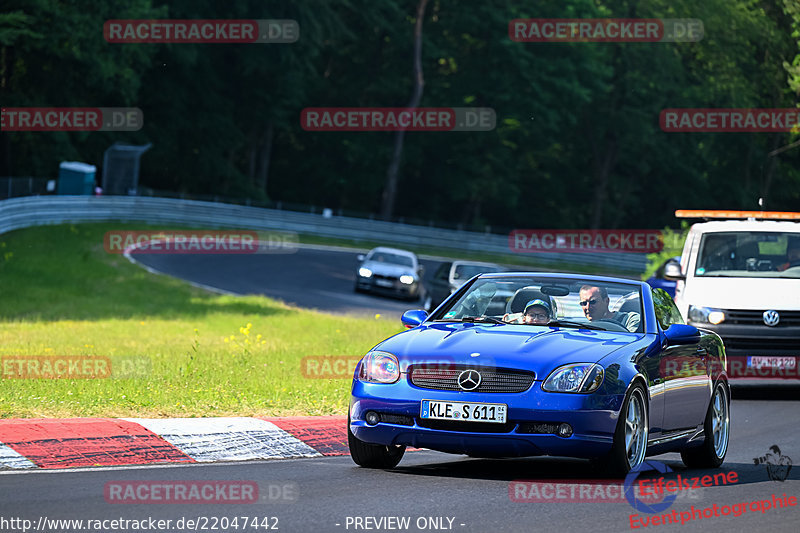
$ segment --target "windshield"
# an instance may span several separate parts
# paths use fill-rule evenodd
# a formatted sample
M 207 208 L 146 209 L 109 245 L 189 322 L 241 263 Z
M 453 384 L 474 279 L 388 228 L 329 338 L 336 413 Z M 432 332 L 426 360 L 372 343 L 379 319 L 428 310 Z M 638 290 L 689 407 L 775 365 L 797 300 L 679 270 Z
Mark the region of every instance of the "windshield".
M 501 271 L 500 267 L 489 265 L 478 265 L 462 264 L 456 266 L 455 271 L 453 276 L 455 280 L 467 280 L 479 274 L 497 272 Z
M 703 234 L 694 275 L 708 277 L 783 277 L 800 278 L 800 233 L 778 232 L 726 232 Z
M 462 296 L 431 317 L 435 320 L 489 322 L 533 326 L 581 327 L 621 332 L 643 332 L 641 300 L 639 286 L 634 284 L 598 282 L 572 278 L 503 277 L 476 280 Z
M 368 256 L 367 260 L 377 262 L 387 263 L 409 267 L 413 267 L 413 259 L 407 256 L 384 252 L 373 252 Z

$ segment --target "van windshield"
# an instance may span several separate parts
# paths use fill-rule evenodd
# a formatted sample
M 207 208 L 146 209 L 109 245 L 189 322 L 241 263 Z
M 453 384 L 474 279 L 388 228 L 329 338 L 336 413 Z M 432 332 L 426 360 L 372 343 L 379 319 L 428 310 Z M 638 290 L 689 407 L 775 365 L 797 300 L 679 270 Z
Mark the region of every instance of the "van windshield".
M 800 232 L 721 232 L 717 233 L 706 233 L 702 238 L 695 275 L 706 277 L 779 277 L 800 278 Z

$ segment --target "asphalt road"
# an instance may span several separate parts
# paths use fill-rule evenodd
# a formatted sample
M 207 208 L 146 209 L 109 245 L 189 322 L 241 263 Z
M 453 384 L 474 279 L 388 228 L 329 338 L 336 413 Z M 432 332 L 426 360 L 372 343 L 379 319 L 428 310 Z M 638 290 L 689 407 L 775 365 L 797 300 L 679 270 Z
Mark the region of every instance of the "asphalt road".
M 643 518 L 657 516 L 636 510 L 628 502 L 571 502 L 568 498 L 536 503 L 514 501 L 510 483 L 518 479 L 571 484 L 602 480 L 602 476 L 589 468 L 588 462 L 573 459 L 543 458 L 496 460 L 474 459 L 428 451 L 408 452 L 398 467 L 389 471 L 360 469 L 347 457 L 230 463 L 0 473 L 0 532 L 22 531 L 21 522 L 7 522 L 13 518 L 27 519 L 37 526 L 40 519 L 100 519 L 173 520 L 163 531 L 268 531 L 306 532 L 377 531 L 449 531 L 472 532 L 511 531 L 631 531 L 631 516 L 635 514 L 637 528 L 652 531 L 800 531 L 800 505 L 761 512 L 748 504 L 755 500 L 772 500 L 772 495 L 800 498 L 800 467 L 792 468 L 785 481 L 770 481 L 766 466 L 754 464 L 754 458 L 764 456 L 772 445 L 779 446 L 783 455 L 800 463 L 800 386 L 733 388 L 730 447 L 721 472 L 736 473 L 736 483 L 681 492 L 670 508 L 658 512 L 658 516 L 676 511 L 691 516 L 692 509 L 748 503 L 747 513 L 698 519 L 682 525 L 642 525 Z M 264 294 L 306 307 L 336 312 L 399 312 L 412 306 L 408 303 L 375 296 L 356 294 L 351 290 L 356 262 L 354 253 L 304 249 L 293 255 L 217 256 L 138 256 L 146 266 L 199 283 L 242 294 Z M 257 482 L 263 499 L 254 504 L 114 504 L 104 498 L 106 484 L 128 480 L 149 481 L 236 480 Z M 676 453 L 653 457 L 676 471 L 666 477 L 673 480 L 677 474 L 694 477 L 720 471 L 686 470 Z M 39 531 L 59 532 L 80 531 L 73 526 L 46 527 L 45 521 Z M 99 531 L 140 531 L 108 522 Z M 432 272 L 436 264 L 427 260 L 426 271 Z M 190 528 L 184 521 L 200 520 Z M 231 524 L 238 515 L 238 528 Z M 176 523 L 183 518 L 182 529 Z
M 512 501 L 508 487 L 513 480 L 561 481 L 568 484 L 600 479 L 585 460 L 547 458 L 484 460 L 427 451 L 408 452 L 398 467 L 389 471 L 356 468 L 349 457 L 192 465 L 0 474 L 0 514 L 1 518 L 48 519 L 173 519 L 172 531 L 177 520 L 208 517 L 207 529 L 217 520 L 236 517 L 276 517 L 279 532 L 426 531 L 441 529 L 462 532 L 600 531 L 614 532 L 631 530 L 631 515 L 656 516 L 637 511 L 625 501 L 612 503 L 555 501 L 534 503 Z M 734 400 L 732 407 L 731 440 L 727 459 L 720 471 L 736 474 L 736 483 L 685 491 L 660 515 L 716 506 L 726 506 L 784 495 L 800 497 L 800 468 L 793 468 L 784 482 L 769 480 L 766 466 L 754 464 L 753 458 L 763 456 L 776 443 L 784 455 L 800 459 L 800 434 L 797 401 L 774 401 L 767 392 L 750 394 L 760 399 Z M 125 481 L 250 480 L 258 482 L 264 501 L 251 504 L 113 504 L 105 501 L 105 484 Z M 794 531 L 800 530 L 800 506 L 761 511 L 748 509 L 744 514 L 697 519 L 686 523 L 679 531 Z M 676 471 L 667 477 L 673 480 L 677 474 L 693 477 L 719 471 L 685 470 L 676 453 L 654 457 Z M 356 517 L 410 517 L 408 528 L 375 528 L 377 522 L 363 522 L 356 528 Z M 677 530 L 675 525 L 647 527 L 647 531 Z M 0 530 L 7 533 L 11 529 L 0 520 Z M 73 527 L 43 531 L 78 531 Z M 254 528 L 243 529 L 240 521 L 238 531 L 259 531 Z M 237 531 L 229 525 L 221 531 Z
M 358 314 L 393 313 L 399 316 L 403 311 L 421 307 L 421 301 L 414 302 L 383 296 L 354 292 L 355 273 L 359 263 L 356 258 L 358 252 L 323 248 L 312 248 L 304 247 L 292 254 L 192 255 L 152 254 L 137 254 L 133 256 L 136 261 L 159 272 L 187 280 L 191 282 L 238 294 L 257 294 L 269 296 L 302 307 L 337 313 Z M 421 259 L 421 263 L 425 270 L 424 276 L 431 276 L 441 262 Z

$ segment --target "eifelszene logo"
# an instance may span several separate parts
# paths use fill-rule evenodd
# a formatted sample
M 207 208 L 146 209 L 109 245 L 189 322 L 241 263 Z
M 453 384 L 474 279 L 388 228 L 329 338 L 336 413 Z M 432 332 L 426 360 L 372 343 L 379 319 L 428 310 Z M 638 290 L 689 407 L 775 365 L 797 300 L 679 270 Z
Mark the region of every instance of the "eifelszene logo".
M 663 497 L 661 501 L 652 503 L 643 501 L 638 497 L 634 490 L 634 483 L 641 473 L 653 470 L 659 473 L 665 474 L 673 471 L 666 465 L 657 461 L 646 461 L 631 470 L 626 477 L 624 483 L 624 493 L 626 498 L 632 507 L 638 511 L 653 514 L 668 509 L 673 503 L 677 497 L 677 494 L 672 494 Z

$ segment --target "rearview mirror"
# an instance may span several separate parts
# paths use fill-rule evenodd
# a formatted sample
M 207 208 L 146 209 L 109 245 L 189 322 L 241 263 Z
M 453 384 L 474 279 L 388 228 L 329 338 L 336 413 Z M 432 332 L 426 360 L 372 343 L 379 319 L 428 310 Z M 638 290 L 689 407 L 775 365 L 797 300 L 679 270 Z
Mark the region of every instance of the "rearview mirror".
M 547 295 L 552 296 L 564 297 L 570 294 L 570 290 L 568 287 L 564 287 L 555 285 L 544 285 L 540 287 L 540 292 Z
M 419 325 L 427 318 L 428 314 L 425 310 L 409 310 L 404 312 L 401 318 L 402 324 L 407 328 L 411 328 L 415 327 Z
M 668 343 L 670 346 L 694 344 L 700 341 L 701 337 L 700 332 L 696 327 L 690 325 L 680 324 L 673 324 L 664 332 Z
M 680 264 L 672 262 L 665 264 L 663 275 L 664 279 L 675 281 L 680 280 L 685 280 L 685 276 L 682 274 Z

